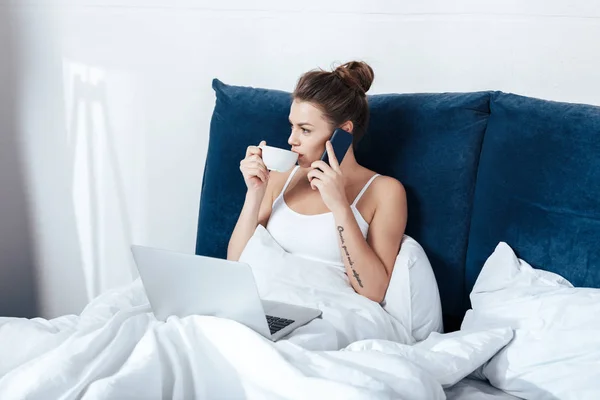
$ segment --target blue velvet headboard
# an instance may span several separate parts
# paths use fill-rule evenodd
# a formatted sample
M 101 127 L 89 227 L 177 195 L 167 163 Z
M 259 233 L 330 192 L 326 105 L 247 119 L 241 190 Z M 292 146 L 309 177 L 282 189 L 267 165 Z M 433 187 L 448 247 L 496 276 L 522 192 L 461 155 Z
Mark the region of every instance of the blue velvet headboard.
M 499 241 L 505 241 L 517 252 L 518 256 L 534 266 L 560 274 L 576 286 L 600 288 L 600 107 L 548 101 L 509 94 L 496 93 L 492 96 L 490 117 L 481 153 L 469 239 L 466 269 L 467 291 L 471 290 L 483 264 Z
M 416 239 L 424 248 L 430 260 L 438 281 L 447 331 L 455 329 L 468 307 L 468 294 L 485 260 L 499 240 L 505 240 L 533 265 L 554 270 L 577 284 L 600 286 L 600 108 L 543 101 L 495 92 L 411 94 L 370 95 L 371 119 L 367 134 L 357 147 L 357 158 L 361 164 L 378 172 L 399 179 L 407 189 L 409 215 L 406 233 Z M 216 102 L 210 129 L 210 139 L 201 196 L 196 253 L 224 259 L 229 238 L 243 204 L 245 188 L 239 169 L 246 147 L 264 140 L 271 145 L 286 147 L 289 132 L 288 115 L 291 99 L 288 92 L 226 85 L 214 79 Z M 549 208 L 550 216 L 542 217 L 534 213 Z M 553 192 L 564 196 L 558 199 L 552 197 Z M 576 251 L 566 251 L 572 245 Z

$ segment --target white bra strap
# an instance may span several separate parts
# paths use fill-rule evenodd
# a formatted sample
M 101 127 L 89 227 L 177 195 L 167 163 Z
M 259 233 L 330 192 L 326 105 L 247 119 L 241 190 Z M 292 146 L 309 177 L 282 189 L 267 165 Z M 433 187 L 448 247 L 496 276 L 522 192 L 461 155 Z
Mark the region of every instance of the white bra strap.
M 286 181 L 286 182 L 279 196 L 277 197 L 279 197 L 283 196 L 287 188 L 291 182 L 293 177 L 299 168 L 299 166 L 296 166 L 290 174 Z
M 352 204 L 352 206 L 356 206 L 360 199 L 374 180 L 379 176 L 381 175 L 379 174 L 375 174 L 375 175 L 370 178 L 370 179 L 365 185 L 359 193 Z

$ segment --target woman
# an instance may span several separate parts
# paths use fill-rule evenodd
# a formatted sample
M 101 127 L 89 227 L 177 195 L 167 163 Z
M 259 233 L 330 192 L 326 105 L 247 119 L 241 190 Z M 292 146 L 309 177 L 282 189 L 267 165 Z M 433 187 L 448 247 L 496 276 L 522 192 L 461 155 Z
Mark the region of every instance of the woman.
M 268 172 L 261 158 L 261 149 L 257 146 L 249 146 L 240 166 L 247 188 L 246 200 L 228 245 L 228 259 L 237 260 L 259 224 L 263 225 L 283 248 L 290 253 L 314 259 L 344 268 L 355 291 L 376 302 L 383 302 L 405 229 L 407 217 L 406 195 L 402 184 L 393 178 L 381 176 L 359 164 L 354 156 L 354 146 L 365 133 L 369 117 L 369 111 L 366 94 L 374 78 L 373 69 L 365 63 L 353 61 L 340 66 L 331 72 L 321 70 L 308 72 L 300 78 L 294 91 L 289 117 L 292 130 L 288 141 L 292 151 L 298 153 L 298 166 L 286 173 Z M 336 160 L 329 139 L 337 127 L 353 133 L 353 143 L 340 165 Z M 331 166 L 319 160 L 325 148 L 328 152 Z

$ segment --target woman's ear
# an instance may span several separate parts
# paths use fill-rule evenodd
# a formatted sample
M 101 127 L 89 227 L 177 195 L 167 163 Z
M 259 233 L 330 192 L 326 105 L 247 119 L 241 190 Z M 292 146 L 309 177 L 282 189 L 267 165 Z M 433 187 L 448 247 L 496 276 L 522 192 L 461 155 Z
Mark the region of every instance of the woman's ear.
M 353 133 L 353 122 L 351 121 L 347 121 L 341 125 L 340 128 L 350 133 Z

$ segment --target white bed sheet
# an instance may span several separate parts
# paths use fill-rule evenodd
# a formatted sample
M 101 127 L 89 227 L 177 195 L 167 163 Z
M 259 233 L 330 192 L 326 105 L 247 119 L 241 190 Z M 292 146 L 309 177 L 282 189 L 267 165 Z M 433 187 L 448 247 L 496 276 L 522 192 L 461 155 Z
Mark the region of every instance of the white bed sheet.
M 447 400 L 514 400 L 519 398 L 504 392 L 492 386 L 487 382 L 475 379 L 467 378 L 459 382 L 451 388 L 445 389 Z
M 354 292 L 344 274 L 329 266 L 306 262 L 283 254 L 267 237 L 261 235 L 246 257 L 250 260 L 260 293 L 265 298 L 321 308 L 324 317 L 311 322 L 275 344 L 246 327 L 233 321 L 209 316 L 170 317 L 167 321 L 158 321 L 153 317 L 143 286 L 139 280 L 128 286 L 110 291 L 93 300 L 79 316 L 66 316 L 52 320 L 0 318 L 0 399 L 148 399 L 170 398 L 181 399 L 247 398 L 252 399 L 406 399 L 441 400 L 445 398 L 444 389 L 455 384 L 486 362 L 512 339 L 512 329 L 471 330 L 447 334 L 432 333 L 425 341 L 416 344 L 402 321 L 395 320 L 377 304 Z

